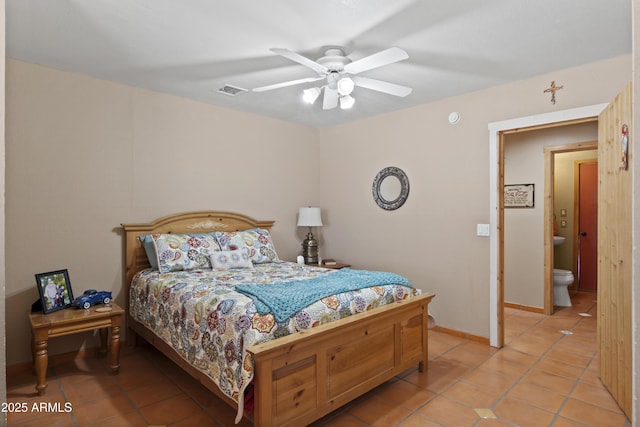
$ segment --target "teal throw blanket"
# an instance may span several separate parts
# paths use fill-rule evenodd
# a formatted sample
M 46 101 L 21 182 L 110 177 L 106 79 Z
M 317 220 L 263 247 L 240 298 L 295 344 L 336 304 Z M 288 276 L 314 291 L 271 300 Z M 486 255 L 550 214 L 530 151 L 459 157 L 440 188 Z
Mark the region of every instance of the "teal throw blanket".
M 278 322 L 286 321 L 297 312 L 317 301 L 328 296 L 369 287 L 395 284 L 407 286 L 412 286 L 406 278 L 393 273 L 362 270 L 356 270 L 345 268 L 335 272 L 329 273 L 310 279 L 268 284 L 245 284 L 236 286 L 235 290 L 252 298 L 258 313 L 263 314 L 272 313 Z

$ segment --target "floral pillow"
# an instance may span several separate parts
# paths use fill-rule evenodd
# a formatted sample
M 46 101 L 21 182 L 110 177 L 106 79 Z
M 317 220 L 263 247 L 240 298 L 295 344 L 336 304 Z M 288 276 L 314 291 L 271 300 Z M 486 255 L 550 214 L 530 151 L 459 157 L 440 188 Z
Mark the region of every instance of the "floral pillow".
M 158 268 L 161 273 L 166 273 L 174 271 L 205 269 L 211 269 L 210 256 L 213 252 L 221 250 L 214 236 L 210 234 L 153 234 L 153 238 L 158 260 Z
M 232 232 L 215 232 L 214 234 L 222 250 L 241 250 L 247 253 L 254 264 L 273 262 L 280 261 L 275 250 L 269 231 L 257 228 L 247 230 Z
M 253 265 L 247 251 L 237 250 L 230 251 L 219 251 L 215 252 L 209 257 L 213 268 L 219 270 L 225 270 L 237 268 L 246 268 L 253 269 Z

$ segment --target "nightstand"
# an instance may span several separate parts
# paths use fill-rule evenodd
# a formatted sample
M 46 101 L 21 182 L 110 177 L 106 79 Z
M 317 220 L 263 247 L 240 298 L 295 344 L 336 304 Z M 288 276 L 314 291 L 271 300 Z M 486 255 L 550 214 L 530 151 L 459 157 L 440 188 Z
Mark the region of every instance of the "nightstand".
M 120 331 L 124 310 L 114 303 L 110 303 L 110 311 L 103 311 L 105 305 L 98 305 L 86 310 L 82 309 L 68 308 L 48 314 L 43 314 L 42 312 L 28 313 L 32 334 L 32 352 L 37 380 L 36 389 L 39 395 L 44 395 L 47 387 L 46 380 L 46 375 L 48 363 L 48 339 L 61 336 L 98 329 L 100 330 L 101 344 L 101 353 L 107 353 L 107 341 L 108 327 L 111 331 L 111 367 L 112 374 L 117 374 L 120 366 L 119 361 Z
M 346 264 L 339 263 L 331 265 L 321 264 L 307 264 L 307 265 L 325 268 L 330 269 L 338 269 L 347 268 L 351 266 L 350 264 Z

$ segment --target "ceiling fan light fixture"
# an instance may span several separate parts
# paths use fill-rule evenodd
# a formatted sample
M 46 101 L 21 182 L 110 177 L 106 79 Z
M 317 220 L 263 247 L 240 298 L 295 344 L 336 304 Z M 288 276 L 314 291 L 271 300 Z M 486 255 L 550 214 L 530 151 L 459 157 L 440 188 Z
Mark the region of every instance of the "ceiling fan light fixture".
M 340 96 L 340 108 L 343 109 L 351 109 L 355 103 L 355 99 L 351 96 L 350 95 Z
M 317 87 L 312 87 L 314 88 L 310 88 L 303 91 L 303 100 L 304 102 L 309 104 L 313 104 L 319 96 L 321 92 L 321 89 Z
M 350 95 L 354 89 L 355 85 L 354 81 L 350 78 L 349 77 L 345 77 L 338 80 L 337 85 L 337 89 L 340 95 L 345 96 Z

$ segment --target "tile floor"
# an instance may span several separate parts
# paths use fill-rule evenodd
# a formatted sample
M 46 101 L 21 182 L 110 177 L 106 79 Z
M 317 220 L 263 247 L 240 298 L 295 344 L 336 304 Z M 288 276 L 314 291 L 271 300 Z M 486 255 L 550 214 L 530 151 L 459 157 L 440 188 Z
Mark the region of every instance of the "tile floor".
M 596 352 L 596 307 L 594 294 L 583 293 L 573 296 L 574 307 L 561 309 L 552 316 L 506 308 L 505 348 L 498 350 L 483 344 L 431 331 L 429 337 L 430 365 L 426 372 L 420 373 L 415 369 L 406 372 L 314 424 L 315 427 L 334 426 L 356 427 L 373 426 L 425 427 L 432 426 L 598 426 L 627 426 L 631 425 L 598 379 Z M 24 403 L 31 409 L 34 403 L 71 403 L 71 412 L 39 412 L 9 413 L 9 426 L 139 426 L 158 425 L 175 427 L 184 426 L 232 426 L 235 412 L 150 347 L 125 348 L 121 356 L 121 373 L 115 377 L 108 374 L 106 359 L 89 358 L 73 361 L 50 362 L 47 394 L 38 398 L 34 391 L 35 377 L 30 371 L 8 375 L 8 402 Z M 578 313 L 594 315 L 586 318 Z

